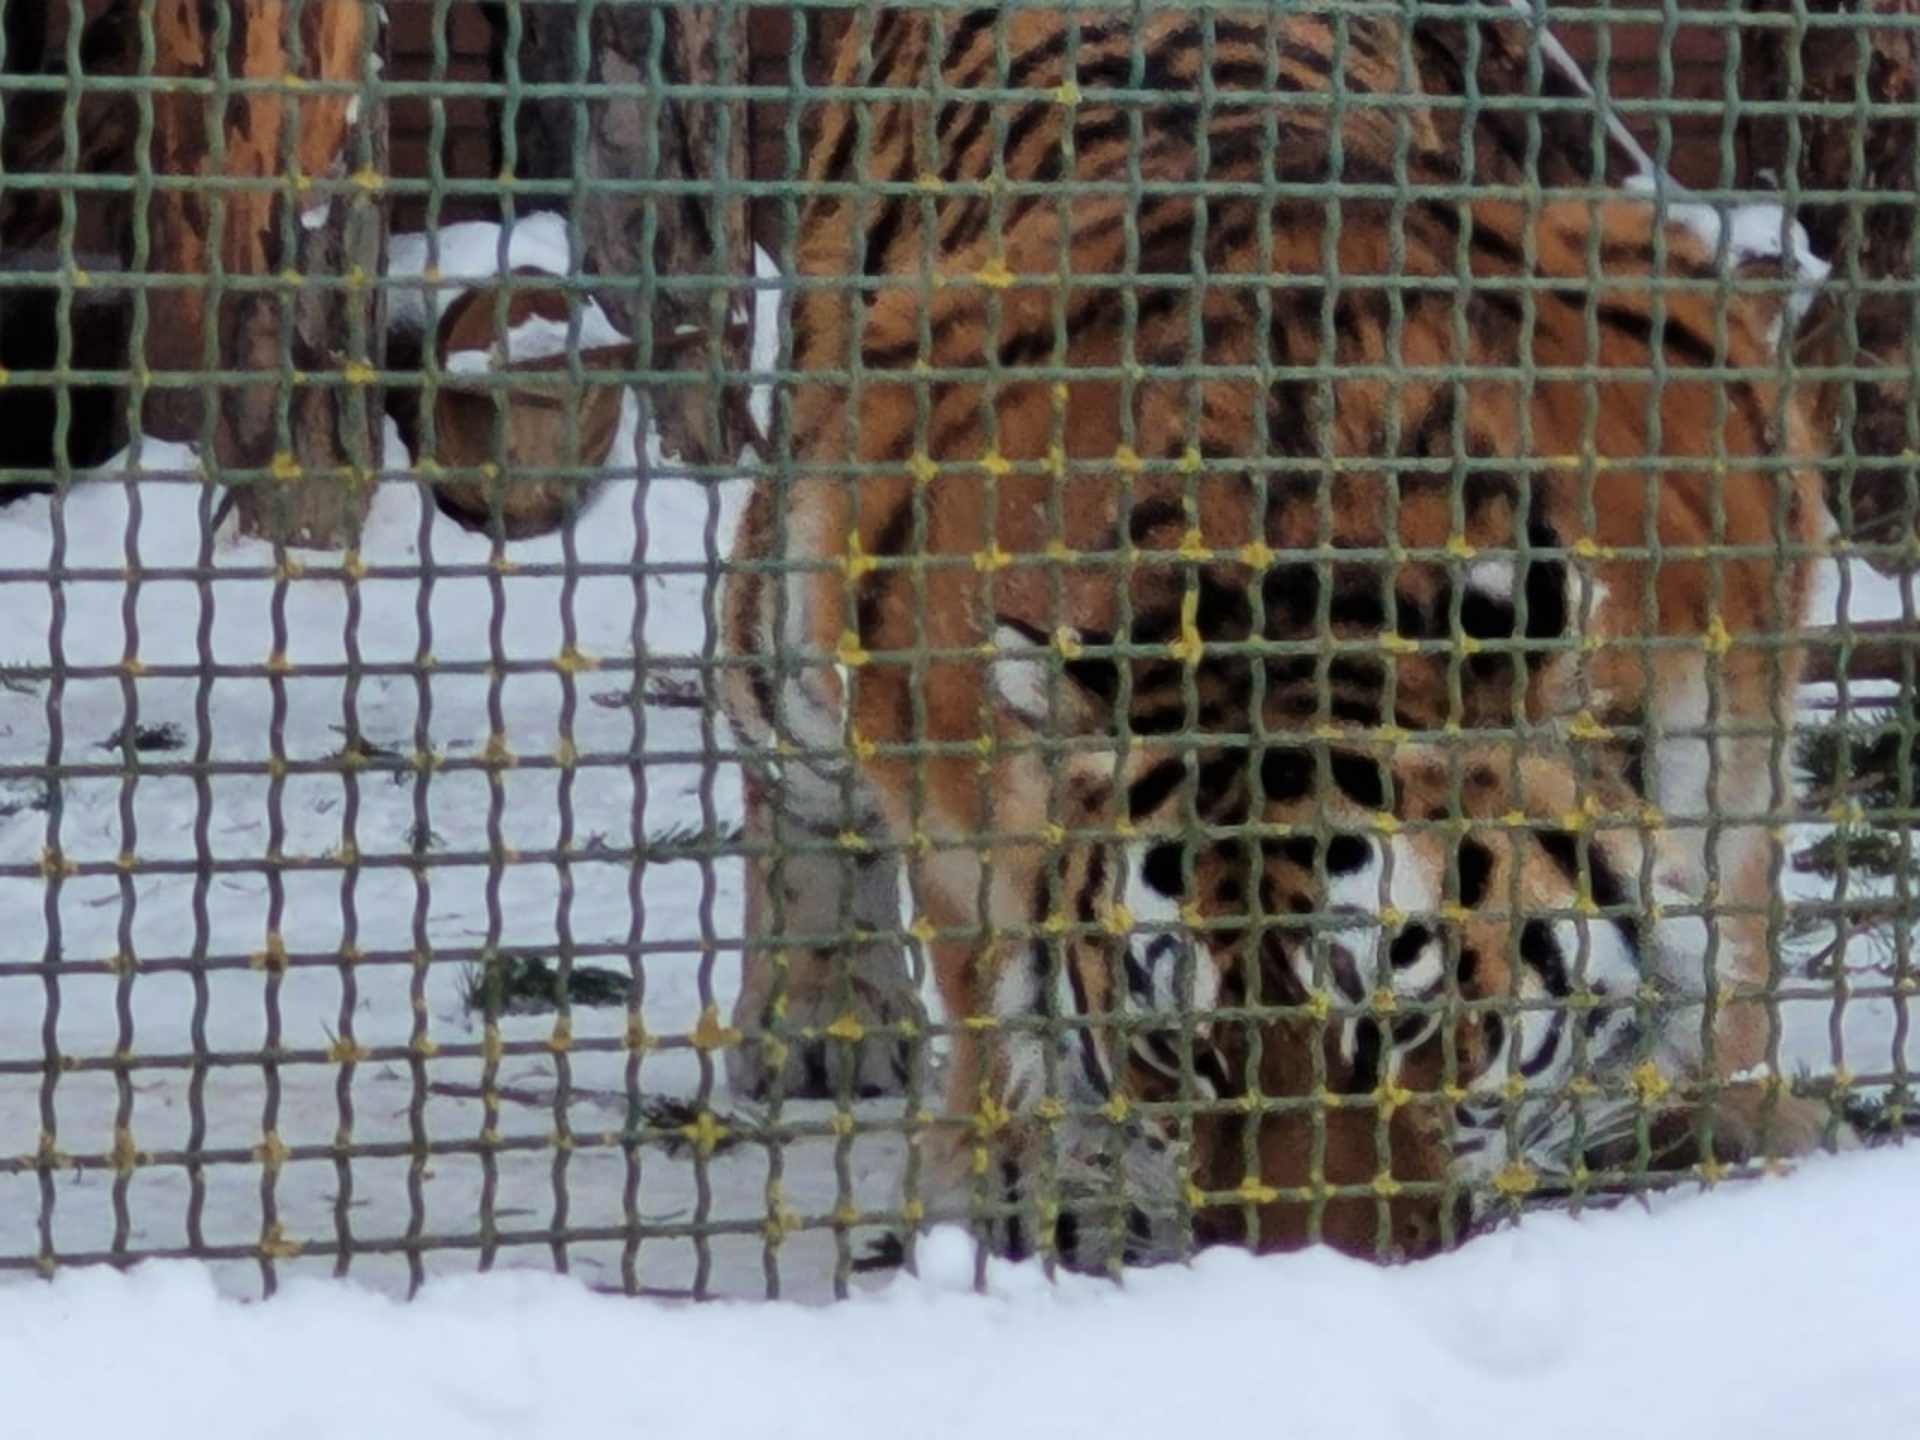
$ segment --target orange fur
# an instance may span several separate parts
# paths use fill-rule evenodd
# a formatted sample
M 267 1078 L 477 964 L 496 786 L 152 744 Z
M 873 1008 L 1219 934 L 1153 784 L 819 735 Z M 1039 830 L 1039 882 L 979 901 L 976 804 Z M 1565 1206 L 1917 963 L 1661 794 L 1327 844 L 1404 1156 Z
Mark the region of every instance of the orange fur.
M 812 843 L 753 868 L 736 1082 L 806 1092 L 906 1084 L 916 1008 L 899 959 L 897 867 L 904 865 L 948 1016 L 1007 1021 L 1002 994 L 1056 919 L 1092 931 L 1099 915 L 1057 916 L 1062 736 L 1180 733 L 1202 781 L 1129 817 L 1139 760 L 1122 761 L 1088 825 L 1238 823 L 1258 809 L 1246 775 L 1266 737 L 1343 732 L 1378 736 L 1566 721 L 1592 764 L 1644 778 L 1673 835 L 1677 879 L 1723 907 L 1708 988 L 1729 986 L 1703 1072 L 1732 1075 L 1767 1058 L 1768 873 L 1797 653 L 1821 508 L 1805 420 L 1774 380 L 1767 311 L 1729 292 L 1706 245 L 1634 201 L 1462 202 L 1434 193 L 1459 175 L 1416 95 L 1378 104 L 1410 83 L 1393 24 L 1332 9 L 1269 14 L 923 13 L 883 7 L 852 26 L 834 84 L 889 93 L 829 103 L 816 114 L 808 197 L 794 245 L 793 370 L 774 427 L 785 462 L 755 488 L 724 596 L 728 710 L 748 755 L 750 830 Z M 1105 663 L 1121 706 L 1061 699 L 1072 715 L 1015 713 L 991 673 L 1007 631 L 1057 639 L 1052 667 Z M 956 1031 L 948 1111 L 1030 1110 L 1001 1024 Z M 1115 1000 L 1108 965 L 1077 972 L 1080 1002 L 1100 1014 Z M 1732 1103 L 1738 1144 L 1762 1143 L 1751 1105 Z M 1811 1143 L 1813 1117 L 1796 1115 L 1776 1139 L 1791 1149 Z M 851 1044 L 821 1033 L 845 1013 L 866 1028 Z M 1202 78 L 1253 103 L 1206 105 Z

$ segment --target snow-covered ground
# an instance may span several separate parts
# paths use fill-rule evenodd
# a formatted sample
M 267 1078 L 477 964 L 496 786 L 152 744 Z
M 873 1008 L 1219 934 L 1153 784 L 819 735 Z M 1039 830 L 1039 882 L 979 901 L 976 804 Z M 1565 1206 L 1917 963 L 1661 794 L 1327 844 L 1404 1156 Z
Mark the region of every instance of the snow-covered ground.
M 1886 1440 L 1910 1434 L 1920 1403 L 1910 1296 L 1920 1292 L 1920 1253 L 1899 1228 L 1920 1185 L 1920 1149 L 1809 1161 L 1796 1174 L 1579 1218 L 1548 1214 L 1421 1265 L 1388 1270 L 1323 1252 L 1263 1258 L 1214 1251 L 1188 1267 L 1133 1273 L 1122 1286 L 1069 1277 L 1050 1285 L 1034 1267 L 990 1267 L 988 1294 L 973 1295 L 971 1244 L 945 1231 L 921 1247 L 921 1273 L 823 1311 L 786 1305 L 632 1303 L 590 1293 L 577 1282 L 530 1274 L 436 1280 L 409 1306 L 352 1286 L 299 1281 L 264 1308 L 221 1298 L 199 1267 L 154 1265 L 127 1277 L 94 1270 L 0 1293 L 0 1391 L 17 1432 L 78 1440 L 134 1434 L 197 1440 L 364 1440 L 642 1436 L 652 1439 L 979 1440 L 979 1436 L 1283 1436 L 1290 1440 L 1618 1440 Z
M 671 1292 L 831 1294 L 835 1270 L 879 1232 L 821 1229 L 842 1206 L 897 1212 L 903 1143 L 888 1131 L 832 1137 L 832 1106 L 790 1104 L 782 1117 L 825 1138 L 720 1147 L 708 1159 L 621 1144 L 630 1093 L 744 1113 L 714 1087 L 718 1068 L 688 1041 L 709 1005 L 727 1016 L 738 968 L 739 866 L 725 839 L 738 820 L 738 782 L 711 707 L 644 704 L 650 686 L 701 688 L 714 577 L 743 489 L 677 476 L 656 452 L 640 480 L 631 398 L 606 482 L 571 533 L 513 545 L 506 567 L 405 478 L 377 488 L 353 580 L 334 556 L 302 555 L 303 574 L 277 577 L 270 548 L 209 524 L 216 495 L 188 450 L 154 443 L 60 497 L 22 499 L 0 517 L 0 934 L 0 1267 L 39 1255 L 276 1250 L 278 1276 L 331 1273 L 348 1247 L 353 1277 L 403 1293 L 416 1274 L 472 1271 L 483 1229 L 491 1265 L 565 1266 L 591 1283 Z M 484 953 L 560 954 L 633 979 L 648 1047 L 633 1050 L 623 1007 L 574 1010 L 560 1059 L 553 1016 L 505 1016 L 494 1062 L 462 994 Z M 486 275 L 498 264 L 495 226 L 454 226 L 440 238 L 439 277 Z M 517 235 L 510 262 L 566 265 L 565 229 L 543 216 Z M 262 1267 L 238 1258 L 214 1265 L 223 1288 L 257 1294 Z M 541 1237 L 558 1225 L 611 1237 L 555 1248 Z M 28 1163 L 46 1147 L 64 1158 L 49 1190 Z M 131 770 L 118 742 L 129 730 L 171 748 L 141 748 Z M 420 275 L 427 257 L 400 244 L 393 274 Z M 412 1174 L 415 1133 L 444 1148 Z M 625 1246 L 629 1211 L 661 1237 Z M 768 1214 L 801 1226 L 768 1246 Z M 899 1103 L 864 1107 L 867 1120 L 900 1119 Z M 338 1141 L 378 1153 L 335 1162 Z
M 709 711 L 634 703 L 648 682 L 699 679 L 711 541 L 727 532 L 726 493 L 671 476 L 610 481 L 574 538 L 571 574 L 559 539 L 514 547 L 515 572 L 495 572 L 485 543 L 437 516 L 408 483 L 379 488 L 352 587 L 310 557 L 311 574 L 276 585 L 267 548 L 223 536 L 211 546 L 210 582 L 151 576 L 195 569 L 207 492 L 190 474 L 78 485 L 59 506 L 31 499 L 0 513 L 0 667 L 67 666 L 62 680 L 15 680 L 0 701 L 0 1066 L 0 1157 L 30 1157 L 46 1141 L 76 1162 L 137 1150 L 152 1160 L 124 1174 L 75 1166 L 44 1200 L 33 1171 L 0 1162 L 0 1259 L 54 1253 L 255 1246 L 274 1220 L 280 1240 L 377 1248 L 412 1235 L 472 1239 L 484 1219 L 508 1236 L 549 1228 L 563 1187 L 568 1225 L 620 1233 L 627 1205 L 658 1227 L 745 1221 L 745 1233 L 712 1241 L 660 1240 L 627 1257 L 618 1241 L 574 1247 L 567 1260 L 585 1278 L 620 1285 L 624 1261 L 646 1287 L 761 1293 L 770 1155 L 747 1145 L 714 1156 L 710 1175 L 650 1148 L 632 1170 L 619 1143 L 629 1090 L 694 1100 L 711 1092 L 713 1071 L 685 1041 L 708 1003 L 730 1006 L 740 907 L 737 861 L 709 855 L 737 820 L 737 784 Z M 645 945 L 635 990 L 651 1038 L 630 1077 L 624 1009 L 576 1009 L 562 1076 L 552 1016 L 504 1017 L 505 1052 L 491 1072 L 462 990 L 484 952 L 573 957 L 627 975 L 635 942 Z M 831 1145 L 783 1155 L 782 1206 L 817 1221 L 838 1203 Z M 846 1146 L 858 1204 L 883 1208 L 899 1144 L 862 1134 Z M 833 1275 L 833 1241 L 814 1231 L 789 1237 L 778 1261 L 792 1286 L 817 1294 Z M 454 1152 L 435 1156 L 411 1195 L 405 1156 L 336 1167 L 333 1143 L 409 1150 L 415 1127 Z M 127 766 L 115 742 L 130 726 L 178 741 Z M 109 1067 L 26 1075 L 51 1048 L 85 1068 L 130 1055 L 125 1088 Z M 403 1258 L 355 1259 L 354 1274 L 404 1287 Z M 485 1164 L 477 1143 L 488 1127 L 526 1148 Z M 507 1245 L 498 1263 L 553 1264 L 549 1245 Z M 251 1151 L 277 1142 L 291 1153 L 271 1184 Z M 472 1249 L 429 1254 L 427 1269 L 472 1269 Z M 285 1273 L 331 1269 L 331 1257 L 288 1257 Z M 359 773 L 342 773 L 350 736 L 370 755 Z M 222 1283 L 257 1288 L 254 1266 L 235 1264 Z M 483 1078 L 503 1096 L 497 1120 L 483 1113 Z M 187 465 L 187 457 L 150 446 L 147 465 Z M 268 1043 L 285 1049 L 269 1080 L 257 1056 Z M 215 664 L 254 673 L 205 678 L 200 645 Z M 68 871 L 48 884 L 41 867 L 53 847 Z M 491 784 L 489 744 L 515 758 Z M 52 801 L 41 774 L 49 763 L 67 767 Z M 278 646 L 287 664 L 276 683 L 260 671 Z M 563 1158 L 547 1142 L 562 1124 L 575 1136 Z M 33 573 L 53 561 L 66 576 L 56 589 Z M 228 1156 L 190 1171 L 189 1148 Z M 828 1107 L 791 1106 L 787 1118 L 822 1118 Z M 438 1047 L 416 1075 L 410 1048 Z

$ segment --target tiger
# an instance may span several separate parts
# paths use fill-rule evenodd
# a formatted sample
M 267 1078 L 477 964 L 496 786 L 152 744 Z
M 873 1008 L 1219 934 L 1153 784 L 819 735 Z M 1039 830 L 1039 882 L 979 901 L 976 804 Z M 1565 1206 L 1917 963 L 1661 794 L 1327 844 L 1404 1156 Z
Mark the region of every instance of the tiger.
M 1500 1187 L 1564 1186 L 1611 1155 L 1639 1159 L 1673 1142 L 1645 1076 L 1677 1068 L 1667 1049 L 1700 1018 L 1698 964 L 1704 923 L 1660 831 L 1638 823 L 1638 799 L 1614 776 L 1581 767 L 1568 746 L 1539 739 L 1373 746 L 1329 741 L 1323 778 L 1312 749 L 1270 750 L 1262 762 L 1269 781 L 1258 830 L 1156 838 L 1137 849 L 1122 903 L 1141 926 L 1125 956 L 1126 1094 L 1151 1105 L 1197 1098 L 1185 1162 L 1195 1191 L 1194 1242 L 1284 1250 L 1317 1240 L 1368 1258 L 1420 1258 L 1464 1240 L 1491 1214 Z M 1195 893 L 1211 896 L 1210 957 L 1195 956 L 1181 913 Z
M 1271 11 L 861 10 L 836 55 L 833 98 L 815 114 L 807 186 L 786 263 L 795 275 L 771 446 L 740 520 L 721 598 L 722 696 L 745 771 L 745 954 L 728 1078 L 746 1094 L 857 1096 L 918 1091 L 925 1022 L 906 955 L 925 956 L 952 1030 L 945 1106 L 961 1134 L 993 1129 L 998 1163 L 1019 1190 L 1053 1098 L 1109 1102 L 1122 1091 L 1111 1034 L 1064 1074 L 1027 1024 L 1056 1000 L 1028 961 L 1059 926 L 1062 852 L 1109 883 L 1081 887 L 1066 925 L 1123 930 L 1101 830 L 1246 824 L 1258 808 L 1263 754 L 1305 735 L 1369 734 L 1382 741 L 1553 724 L 1633 791 L 1672 851 L 1675 881 L 1710 917 L 1694 963 L 1710 1020 L 1669 1038 L 1672 1070 L 1717 1084 L 1710 1127 L 1715 1150 L 1799 1153 L 1826 1133 L 1826 1110 L 1768 1085 L 1772 818 L 1787 801 L 1786 736 L 1802 659 L 1788 638 L 1804 617 L 1824 520 L 1807 399 L 1781 380 L 1777 301 L 1732 289 L 1712 243 L 1641 200 L 1462 194 L 1390 16 L 1331 5 Z M 1055 743 L 1119 736 L 1174 750 L 1146 767 L 1122 745 L 1097 813 L 1064 827 Z M 1063 966 L 1077 1015 L 1115 1012 L 1115 945 Z M 1093 1127 L 1066 1148 L 1095 1169 L 1160 1173 L 1160 1162 L 1098 1140 Z

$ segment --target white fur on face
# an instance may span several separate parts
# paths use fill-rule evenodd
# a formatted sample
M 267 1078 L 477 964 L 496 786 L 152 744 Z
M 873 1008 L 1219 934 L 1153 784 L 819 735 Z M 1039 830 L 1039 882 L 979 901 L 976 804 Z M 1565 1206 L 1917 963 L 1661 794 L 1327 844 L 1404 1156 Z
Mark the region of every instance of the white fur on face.
M 1463 578 L 1467 592 L 1480 594 L 1495 602 L 1510 607 L 1517 603 L 1517 561 L 1512 555 L 1500 554 L 1476 558 L 1466 565 Z
M 994 639 L 995 653 L 988 667 L 990 687 L 996 702 L 1029 729 L 1045 732 L 1051 714 L 1056 675 L 1052 662 L 1052 646 L 1035 642 L 1014 627 L 1002 625 L 996 628 Z
M 1399 990 L 1403 978 L 1391 972 L 1386 946 L 1389 937 L 1382 921 L 1382 912 L 1391 908 L 1405 921 L 1425 918 L 1429 923 L 1441 904 L 1440 880 L 1431 863 L 1406 836 L 1390 836 L 1383 845 L 1379 837 L 1362 836 L 1367 861 L 1358 868 L 1329 875 L 1321 914 L 1340 918 L 1341 924 L 1322 928 L 1319 933 L 1346 950 L 1358 964 L 1358 974 L 1368 983 L 1389 984 Z M 1436 983 L 1439 977 L 1421 970 L 1423 983 Z M 1313 989 L 1315 976 L 1303 971 L 1300 977 Z

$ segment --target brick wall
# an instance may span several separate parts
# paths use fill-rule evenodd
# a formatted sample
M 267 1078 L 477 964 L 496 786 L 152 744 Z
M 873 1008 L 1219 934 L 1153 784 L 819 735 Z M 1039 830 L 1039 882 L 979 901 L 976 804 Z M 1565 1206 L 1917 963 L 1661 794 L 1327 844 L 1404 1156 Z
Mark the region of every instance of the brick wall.
M 1602 38 L 1602 26 L 1577 17 L 1603 12 L 1557 7 L 1552 30 L 1604 92 L 1628 106 L 1623 118 L 1649 151 L 1657 156 L 1662 125 L 1671 133 L 1666 166 L 1682 184 L 1703 189 L 1722 188 L 1746 183 L 1746 165 L 1729 120 L 1732 84 L 1726 73 L 1730 30 L 1725 17 L 1738 12 L 1737 0 L 1680 0 L 1678 23 L 1669 28 L 1657 23 L 1611 24 Z M 1634 113 L 1633 102 L 1663 102 L 1669 100 L 1680 104 L 1664 113 Z M 1664 51 L 1670 58 L 1671 86 L 1663 95 L 1659 60 Z M 1681 108 L 1690 105 L 1711 106 L 1711 114 Z M 1730 168 L 1723 168 L 1723 150 L 1730 157 Z
M 1723 113 L 1728 94 L 1723 68 L 1727 30 L 1723 17 L 1737 10 L 1739 0 L 1678 0 L 1679 22 L 1665 31 L 1658 23 L 1612 24 L 1605 86 L 1616 98 L 1643 99 L 1659 96 L 1659 56 L 1663 48 L 1671 57 L 1674 99 L 1710 103 Z M 476 0 L 388 0 L 390 47 L 389 77 L 398 85 L 435 81 L 486 83 L 490 77 L 491 28 Z M 445 117 L 439 159 L 446 176 L 480 181 L 493 173 L 499 154 L 486 104 L 476 97 L 433 100 L 401 92 L 393 96 L 390 113 L 393 171 L 400 177 L 423 181 L 428 175 L 434 109 Z M 1707 188 L 1721 183 L 1721 114 L 1672 117 L 1671 168 L 1684 183 Z M 751 16 L 753 79 L 764 85 L 784 82 L 789 26 L 786 11 L 768 6 Z M 1585 17 L 1604 15 L 1604 8 L 1577 8 L 1570 2 L 1555 5 L 1554 31 L 1582 63 L 1595 71 L 1601 50 L 1599 25 Z M 756 157 L 763 174 L 780 174 L 784 160 L 778 108 L 762 105 L 754 116 Z M 484 196 L 453 196 L 442 201 L 441 217 L 450 220 L 494 214 L 496 206 Z M 47 6 L 48 53 L 62 53 L 71 12 L 65 2 Z M 394 220 L 402 228 L 417 228 L 424 214 L 424 199 L 416 195 L 399 199 Z M 1653 116 L 1633 118 L 1632 126 L 1652 150 L 1660 126 Z M 109 0 L 82 0 L 80 13 L 90 21 L 105 8 Z M 444 34 L 446 61 L 435 63 L 435 30 Z M 1735 178 L 1745 177 L 1737 154 Z
M 397 88 L 389 96 L 390 167 L 397 178 L 417 181 L 431 176 L 435 111 L 440 113 L 442 128 L 438 157 L 443 174 L 451 179 L 483 180 L 497 173 L 499 150 L 489 104 L 481 97 L 438 98 L 406 93 L 409 83 L 486 83 L 494 77 L 491 67 L 492 29 L 479 5 L 463 0 L 386 0 L 390 26 L 387 76 Z M 498 217 L 498 203 L 492 196 L 444 195 L 438 210 L 441 222 Z M 427 210 L 426 196 L 399 192 L 391 218 L 396 231 L 419 230 Z M 436 33 L 444 44 L 445 60 L 436 56 Z
M 1735 7 L 1735 0 L 1681 0 L 1679 22 L 1667 28 L 1658 23 L 1610 24 L 1603 45 L 1599 9 L 1557 8 L 1554 32 L 1616 99 L 1647 101 L 1660 98 L 1660 54 L 1670 55 L 1673 101 L 1710 103 L 1713 114 L 1669 113 L 1664 120 L 1672 136 L 1668 166 L 1682 183 L 1705 188 L 1744 181 L 1743 157 L 1733 149 L 1734 172 L 1722 174 L 1722 135 L 1728 90 L 1724 69 L 1727 29 L 1721 18 Z M 391 76 L 395 82 L 439 80 L 483 83 L 489 79 L 490 28 L 479 5 L 467 0 L 389 0 Z M 440 161 L 447 176 L 479 181 L 492 173 L 499 155 L 485 104 L 477 98 L 439 100 L 396 94 L 391 105 L 392 165 L 396 176 L 418 179 L 427 176 L 434 106 L 445 116 Z M 751 16 L 752 79 L 763 86 L 785 83 L 790 25 L 785 11 L 768 7 Z M 764 104 L 752 114 L 756 167 L 763 175 L 781 175 L 785 160 L 780 108 Z M 473 218 L 498 213 L 488 197 L 453 195 L 442 201 L 442 220 Z M 1651 152 L 1657 150 L 1663 117 L 1637 113 L 1628 122 Z M 394 219 L 398 229 L 418 228 L 425 210 L 418 196 L 400 198 Z M 433 47 L 436 27 L 445 34 L 446 62 L 436 66 Z

